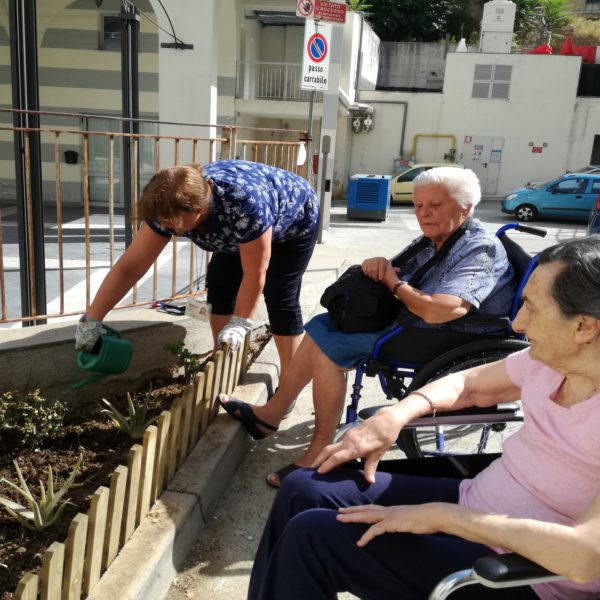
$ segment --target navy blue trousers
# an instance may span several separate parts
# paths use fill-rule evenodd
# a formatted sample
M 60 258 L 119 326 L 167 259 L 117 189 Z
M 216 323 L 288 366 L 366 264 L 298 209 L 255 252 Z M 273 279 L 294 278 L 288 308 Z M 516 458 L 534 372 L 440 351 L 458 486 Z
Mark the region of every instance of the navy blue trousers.
M 356 542 L 369 526 L 361 524 L 344 524 L 336 520 L 337 508 L 372 503 L 383 505 L 416 504 L 434 501 L 457 503 L 460 480 L 401 475 L 378 472 L 376 484 L 367 485 L 361 471 L 339 470 L 323 476 L 310 469 L 303 469 L 290 474 L 285 480 L 276 497 L 255 558 L 248 595 L 249 600 L 329 600 L 337 598 L 337 592 L 347 591 L 364 600 L 425 600 L 440 580 L 454 571 L 470 568 L 475 558 L 493 553 L 489 547 L 447 535 L 385 534 L 377 537 L 364 548 L 357 547 Z M 460 600 L 502 599 L 509 600 L 533 600 L 539 598 L 530 587 L 496 590 L 474 585 L 459 590 L 451 597 Z

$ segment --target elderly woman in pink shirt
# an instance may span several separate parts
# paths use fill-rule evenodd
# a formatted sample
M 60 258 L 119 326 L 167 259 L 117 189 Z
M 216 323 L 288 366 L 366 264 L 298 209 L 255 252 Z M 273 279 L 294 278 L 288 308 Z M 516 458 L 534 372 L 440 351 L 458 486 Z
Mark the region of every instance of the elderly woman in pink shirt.
M 295 472 L 286 479 L 276 499 L 257 553 L 248 598 L 265 600 L 334 599 L 340 591 L 348 591 L 363 599 L 425 599 L 438 581 L 453 571 L 470 567 L 475 558 L 494 552 L 515 551 L 567 579 L 506 590 L 491 590 L 472 585 L 456 594 L 457 599 L 556 600 L 592 600 L 600 597 L 600 235 L 572 240 L 544 250 L 524 293 L 522 307 L 512 327 L 528 336 L 530 347 L 499 362 L 456 373 L 428 384 L 349 432 L 341 442 L 325 447 L 311 468 Z M 405 424 L 435 409 L 439 412 L 475 406 L 483 407 L 522 398 L 525 424 L 504 443 L 503 455 L 473 479 L 441 479 L 376 472 L 377 464 Z M 334 468 L 356 457 L 366 457 L 364 473 Z

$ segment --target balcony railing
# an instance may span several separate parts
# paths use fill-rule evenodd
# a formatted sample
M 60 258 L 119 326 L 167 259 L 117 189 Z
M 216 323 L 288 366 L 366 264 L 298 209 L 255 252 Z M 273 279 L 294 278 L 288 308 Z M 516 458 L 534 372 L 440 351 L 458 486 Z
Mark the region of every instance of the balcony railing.
M 236 97 L 242 99 L 255 100 L 271 100 L 304 101 L 310 100 L 311 90 L 301 90 L 302 65 L 293 63 L 255 62 L 244 62 L 238 62 L 237 71 L 237 84 Z M 315 95 L 315 101 L 322 101 L 322 93 L 318 91 Z
M 274 131 L 279 140 L 264 140 L 267 130 L 247 127 L 172 123 L 185 128 L 189 135 L 162 135 L 158 134 L 163 122 L 145 120 L 146 129 L 155 133 L 128 134 L 116 130 L 104 131 L 77 128 L 76 123 L 89 123 L 90 115 L 38 112 L 46 119 L 59 116 L 63 121 L 72 117 L 73 127 L 18 128 L 0 124 L 0 142 L 9 142 L 15 134 L 24 136 L 27 183 L 24 199 L 17 199 L 16 192 L 0 187 L 0 328 L 81 314 L 86 310 L 105 275 L 125 249 L 125 231 L 130 226 L 136 234 L 135 213 L 126 218 L 120 198 L 122 194 L 123 170 L 118 149 L 124 137 L 132 142 L 134 199 L 153 173 L 167 166 L 189 162 L 209 162 L 216 154 L 224 158 L 238 158 L 277 166 L 307 177 L 307 164 L 298 165 L 299 152 L 307 137 L 306 131 L 296 130 L 268 130 L 270 136 Z M 203 289 L 208 255 L 186 239 L 173 238 L 169 248 L 164 251 L 154 265 L 119 305 L 120 308 L 151 304 L 157 300 L 190 296 Z M 43 152 L 43 239 L 41 248 L 36 246 L 31 218 L 24 223 L 19 214 L 32 215 L 30 139 L 39 136 Z M 35 263 L 36 250 L 44 259 L 45 272 L 42 283 L 47 304 L 43 315 L 36 308 L 37 281 L 32 267 Z M 65 148 L 77 148 L 81 157 L 75 165 L 66 165 L 63 158 Z M 31 291 L 32 304 L 27 311 L 23 306 L 21 288 L 24 283 L 22 270 Z M 8 181 L 15 171 L 8 160 L 0 170 L 0 181 Z M 29 248 L 28 259 L 22 262 L 21 247 Z M 11 115 L 11 109 L 0 109 L 0 116 Z

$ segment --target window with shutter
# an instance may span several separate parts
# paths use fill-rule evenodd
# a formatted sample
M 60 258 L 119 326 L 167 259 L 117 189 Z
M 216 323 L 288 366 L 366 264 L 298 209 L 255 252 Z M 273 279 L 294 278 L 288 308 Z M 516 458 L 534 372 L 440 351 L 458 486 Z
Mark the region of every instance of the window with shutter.
M 472 98 L 503 99 L 508 99 L 509 95 L 512 72 L 512 65 L 475 65 L 474 77 L 472 91 Z

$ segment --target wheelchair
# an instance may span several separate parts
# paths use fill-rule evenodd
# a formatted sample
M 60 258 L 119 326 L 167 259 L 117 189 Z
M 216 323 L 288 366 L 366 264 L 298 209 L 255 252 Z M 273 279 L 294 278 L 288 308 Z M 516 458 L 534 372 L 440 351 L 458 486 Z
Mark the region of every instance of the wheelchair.
M 336 442 L 352 427 L 373 415 L 381 406 L 370 407 L 359 411 L 358 406 L 362 393 L 364 377 L 377 377 L 387 400 L 400 399 L 427 383 L 448 374 L 501 359 L 528 346 L 526 340 L 511 329 L 511 325 L 518 311 L 523 290 L 537 263 L 537 258 L 524 250 L 507 232 L 512 230 L 544 237 L 547 231 L 520 224 L 507 224 L 495 232 L 505 249 L 517 279 L 517 289 L 508 315 L 501 317 L 478 313 L 468 314 L 454 322 L 474 326 L 485 325 L 497 333 L 469 333 L 411 326 L 418 318 L 400 324 L 378 339 L 370 356 L 357 367 L 345 421 L 336 434 Z M 458 411 L 445 412 L 419 418 L 403 428 L 397 442 L 399 448 L 410 458 L 455 454 L 483 454 L 500 450 L 501 440 L 523 421 L 519 403 L 511 402 L 488 408 L 474 408 Z
M 490 549 L 490 554 L 475 560 L 472 567 L 449 574 L 440 581 L 428 596 L 428 600 L 445 600 L 454 592 L 466 586 L 477 584 L 494 589 L 517 587 L 560 580 L 564 577 L 551 572 L 530 560 L 515 553 L 495 554 Z M 473 478 L 499 457 L 500 453 L 474 454 L 465 455 L 438 455 L 434 457 L 393 459 L 384 460 L 379 463 L 378 470 L 398 474 L 439 478 Z M 345 464 L 343 468 L 362 469 L 362 464 L 356 460 Z M 481 597 L 485 599 L 485 593 L 482 589 Z
M 560 580 L 565 578 L 550 571 L 528 559 L 515 553 L 493 554 L 475 559 L 471 568 L 451 573 L 439 582 L 429 595 L 428 600 L 445 600 L 454 592 L 466 586 L 477 584 L 494 589 L 518 587 Z M 424 463 L 432 476 L 449 477 L 473 477 L 500 455 L 497 454 L 458 456 L 424 461 L 419 459 L 412 461 L 389 461 L 390 465 L 383 465 L 383 470 L 394 470 L 394 464 L 401 462 L 413 463 L 411 470 L 422 473 Z M 407 470 L 405 465 L 402 470 Z
M 472 568 L 452 573 L 439 582 L 430 595 L 427 600 L 444 600 L 455 591 L 468 585 L 478 584 L 495 589 L 516 587 L 556 581 L 565 578 L 549 571 L 524 557 L 514 553 L 489 555 L 475 560 Z

